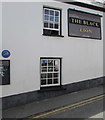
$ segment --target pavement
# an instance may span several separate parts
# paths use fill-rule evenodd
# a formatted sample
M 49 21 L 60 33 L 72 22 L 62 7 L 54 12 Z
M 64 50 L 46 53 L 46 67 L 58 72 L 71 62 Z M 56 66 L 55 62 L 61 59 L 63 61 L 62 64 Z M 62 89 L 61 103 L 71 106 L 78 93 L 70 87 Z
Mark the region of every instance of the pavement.
M 89 118 L 104 118 L 105 112 L 100 112 L 102 113 L 99 113 Z
M 55 97 L 52 98 L 39 101 L 35 101 L 31 103 L 15 107 L 8 109 L 2 111 L 2 114 L 3 118 L 25 118 L 38 114 L 45 113 L 52 110 L 65 106 L 71 105 L 85 100 L 99 95 L 103 94 L 105 91 L 104 92 L 105 84 L 103 87 L 102 85 L 94 88 L 92 88 L 83 90 L 75 92 L 74 92 L 67 94 L 61 96 Z M 47 118 L 72 118 L 90 118 L 95 115 L 99 113 L 103 112 L 104 108 L 103 107 L 103 100 L 99 100 L 95 102 L 90 104 L 91 105 L 85 105 L 85 107 L 77 108 L 70 111 L 62 112 L 58 114 L 49 116 L 45 117 Z M 87 114 L 87 110 L 88 112 L 90 114 Z M 85 111 L 84 113 L 82 112 Z

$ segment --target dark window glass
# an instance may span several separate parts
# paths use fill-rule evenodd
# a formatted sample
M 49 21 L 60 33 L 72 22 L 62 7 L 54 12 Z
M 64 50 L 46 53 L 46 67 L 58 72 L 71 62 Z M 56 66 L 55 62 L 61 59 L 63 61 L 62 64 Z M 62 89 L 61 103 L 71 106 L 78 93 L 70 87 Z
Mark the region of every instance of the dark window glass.
M 58 24 L 55 24 L 54 28 L 57 29 L 58 29 Z
M 54 15 L 54 11 L 52 10 L 50 10 L 50 15 Z
M 41 78 L 46 78 L 46 74 L 41 74 Z
M 48 28 L 48 23 L 44 23 L 44 27 Z
M 53 66 L 53 60 L 48 60 L 48 66 Z
M 45 9 L 44 14 L 49 14 L 49 10 Z
M 52 78 L 52 73 L 48 73 L 48 78 Z
M 57 84 L 58 83 L 58 79 L 54 79 L 54 84 Z
M 47 67 L 42 67 L 42 72 L 47 72 Z
M 42 66 L 47 66 L 47 60 L 42 60 Z
M 42 80 L 41 81 L 41 85 L 46 85 L 46 79 Z
M 52 79 L 48 79 L 48 84 L 52 84 Z
M 54 77 L 58 77 L 58 73 L 54 73 Z
M 54 36 L 58 36 L 59 35 L 59 31 L 55 30 L 50 30 L 44 29 L 43 32 L 44 35 L 47 35 L 52 36 L 50 35 Z
M 53 24 L 51 22 L 50 24 L 50 28 L 53 28 Z
M 55 11 L 55 16 L 59 16 L 59 12 Z

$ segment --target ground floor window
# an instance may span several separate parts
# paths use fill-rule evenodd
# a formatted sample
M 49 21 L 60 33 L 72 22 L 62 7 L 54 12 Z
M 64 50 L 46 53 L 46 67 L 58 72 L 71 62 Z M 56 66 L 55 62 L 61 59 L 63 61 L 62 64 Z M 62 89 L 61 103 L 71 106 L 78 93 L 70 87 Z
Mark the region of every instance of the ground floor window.
M 51 59 L 53 58 L 41 58 L 41 87 L 53 86 L 60 85 L 60 78 L 61 74 L 60 76 L 61 71 L 60 69 L 61 65 L 60 67 L 61 64 L 60 61 L 61 63 L 61 60 L 56 58 L 54 59 L 55 58 Z

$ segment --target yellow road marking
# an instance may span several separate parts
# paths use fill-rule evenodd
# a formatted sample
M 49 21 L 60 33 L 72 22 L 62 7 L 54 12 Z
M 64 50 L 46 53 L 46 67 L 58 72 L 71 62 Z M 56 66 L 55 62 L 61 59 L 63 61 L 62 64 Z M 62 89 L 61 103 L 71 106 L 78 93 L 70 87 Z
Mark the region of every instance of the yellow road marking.
M 45 117 L 45 116 L 56 113 L 61 111 L 73 109 L 78 107 L 83 106 L 90 103 L 94 102 L 98 100 L 101 100 L 105 95 L 104 93 L 103 95 L 101 95 L 88 99 L 74 104 L 63 107 L 50 111 L 46 113 L 44 113 L 40 115 L 38 115 L 34 117 L 33 117 L 29 119 L 40 118 Z

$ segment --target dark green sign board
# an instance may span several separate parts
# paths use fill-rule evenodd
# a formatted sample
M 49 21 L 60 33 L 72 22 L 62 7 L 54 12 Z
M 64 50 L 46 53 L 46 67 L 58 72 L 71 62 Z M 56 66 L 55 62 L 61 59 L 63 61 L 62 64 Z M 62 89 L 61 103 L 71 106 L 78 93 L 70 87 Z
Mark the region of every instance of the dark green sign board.
M 68 35 L 72 37 L 77 37 L 88 38 L 97 39 L 101 39 L 101 18 L 102 16 L 89 13 L 87 13 L 85 12 L 72 9 L 68 9 Z
M 8 60 L 0 60 L 0 85 L 5 85 L 10 84 L 10 61 Z

